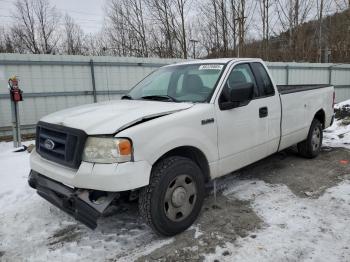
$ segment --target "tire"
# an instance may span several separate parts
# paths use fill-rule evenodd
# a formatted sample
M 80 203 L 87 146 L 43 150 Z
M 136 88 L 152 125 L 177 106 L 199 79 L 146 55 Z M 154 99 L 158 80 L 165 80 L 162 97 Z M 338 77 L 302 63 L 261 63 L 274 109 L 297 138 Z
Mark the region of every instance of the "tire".
M 301 142 L 297 145 L 299 154 L 304 157 L 309 158 L 315 158 L 320 152 L 322 144 L 323 136 L 323 130 L 322 125 L 319 120 L 315 119 L 313 119 L 310 128 L 307 139 L 305 141 Z
M 171 156 L 160 161 L 153 167 L 151 175 L 150 184 L 141 190 L 139 196 L 139 211 L 142 218 L 157 234 L 165 236 L 173 236 L 183 231 L 192 225 L 198 216 L 202 206 L 205 193 L 205 188 L 204 177 L 199 167 L 191 160 L 187 158 L 176 156 Z

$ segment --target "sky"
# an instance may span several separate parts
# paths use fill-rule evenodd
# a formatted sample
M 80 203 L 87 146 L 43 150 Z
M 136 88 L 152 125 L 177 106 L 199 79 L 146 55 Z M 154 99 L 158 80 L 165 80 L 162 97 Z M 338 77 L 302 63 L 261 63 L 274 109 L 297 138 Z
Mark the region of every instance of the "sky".
M 51 4 L 56 6 L 56 7 L 63 15 L 67 13 L 74 18 L 74 19 L 81 27 L 86 33 L 93 33 L 97 32 L 101 29 L 103 22 L 104 12 L 105 0 L 48 0 Z M 0 0 L 0 26 L 3 25 L 5 26 L 10 24 L 11 20 L 11 11 L 13 8 L 13 4 L 16 0 Z

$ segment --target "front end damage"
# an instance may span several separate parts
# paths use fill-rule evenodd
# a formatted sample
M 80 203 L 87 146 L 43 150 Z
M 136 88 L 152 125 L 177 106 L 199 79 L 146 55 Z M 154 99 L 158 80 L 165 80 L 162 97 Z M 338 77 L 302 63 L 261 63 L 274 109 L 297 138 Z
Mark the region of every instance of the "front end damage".
M 109 192 L 81 189 L 74 189 L 63 184 L 48 178 L 32 170 L 31 171 L 28 180 L 29 185 L 36 190 L 39 195 L 54 205 L 84 224 L 91 229 L 95 229 L 97 226 L 97 220 L 103 213 L 113 200 L 117 197 L 118 193 L 116 192 Z

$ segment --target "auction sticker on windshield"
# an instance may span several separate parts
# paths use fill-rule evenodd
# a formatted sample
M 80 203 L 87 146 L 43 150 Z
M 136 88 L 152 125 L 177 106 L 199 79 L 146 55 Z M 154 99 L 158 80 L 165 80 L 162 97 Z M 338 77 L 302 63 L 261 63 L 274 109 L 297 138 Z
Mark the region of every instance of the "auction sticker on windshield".
M 199 68 L 199 70 L 221 70 L 223 67 L 223 65 L 219 64 L 209 64 L 205 65 L 201 65 Z

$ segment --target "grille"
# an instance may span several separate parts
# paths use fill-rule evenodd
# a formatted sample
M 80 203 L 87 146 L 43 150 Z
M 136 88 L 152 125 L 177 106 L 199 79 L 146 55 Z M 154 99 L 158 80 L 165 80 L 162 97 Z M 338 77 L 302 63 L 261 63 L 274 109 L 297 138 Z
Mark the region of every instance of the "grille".
M 51 124 L 44 122 L 40 122 L 37 124 L 36 137 L 36 152 L 44 158 L 53 162 L 73 168 L 78 168 L 81 162 L 81 158 L 87 136 L 85 132 L 81 130 L 58 125 Z

